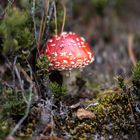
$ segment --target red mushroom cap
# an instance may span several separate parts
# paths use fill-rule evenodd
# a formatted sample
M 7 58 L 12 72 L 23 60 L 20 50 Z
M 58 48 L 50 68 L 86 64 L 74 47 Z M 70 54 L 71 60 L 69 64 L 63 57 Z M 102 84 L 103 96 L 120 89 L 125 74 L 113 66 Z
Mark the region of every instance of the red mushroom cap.
M 81 37 L 78 35 L 74 33 L 70 32 L 68 33 L 64 32 L 59 35 L 55 35 L 55 37 L 51 39 L 48 40 L 46 50 L 46 54 L 49 60 L 50 60 L 50 65 L 49 63 L 50 69 L 66 70 L 70 70 L 74 68 L 78 68 L 83 67 L 89 64 L 94 61 L 94 57 L 93 53 L 90 48 L 88 44 L 83 37 Z

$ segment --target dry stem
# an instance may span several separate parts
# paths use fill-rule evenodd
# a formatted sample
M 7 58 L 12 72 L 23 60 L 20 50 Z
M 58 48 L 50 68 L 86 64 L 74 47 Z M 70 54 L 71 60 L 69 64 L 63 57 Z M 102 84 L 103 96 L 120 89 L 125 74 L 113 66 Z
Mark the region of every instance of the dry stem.
M 133 65 L 136 65 L 136 59 L 133 51 L 134 41 L 134 35 L 133 34 L 129 34 L 128 37 L 128 52 L 130 59 L 131 60 Z
M 25 113 L 25 114 L 16 125 L 13 129 L 8 136 L 9 137 L 13 136 L 15 133 L 19 128 L 24 121 L 28 116 L 30 110 L 32 98 L 33 87 L 33 83 L 34 82 L 30 81 L 29 94 L 28 100 L 27 97 L 26 99 L 24 88 L 24 82 L 21 78 L 20 72 L 19 71 L 16 65 L 17 56 L 15 59 L 13 68 L 18 79 L 20 85 L 21 91 L 23 98 L 26 103 L 27 107 Z M 32 73 L 33 75 L 32 70 L 30 66 L 31 65 L 28 65 L 30 72 L 30 79 L 32 79 Z
M 65 23 L 66 17 L 66 9 L 65 2 L 64 1 L 60 2 L 62 3 L 64 13 L 63 17 L 63 21 L 62 25 L 61 34 L 64 30 Z

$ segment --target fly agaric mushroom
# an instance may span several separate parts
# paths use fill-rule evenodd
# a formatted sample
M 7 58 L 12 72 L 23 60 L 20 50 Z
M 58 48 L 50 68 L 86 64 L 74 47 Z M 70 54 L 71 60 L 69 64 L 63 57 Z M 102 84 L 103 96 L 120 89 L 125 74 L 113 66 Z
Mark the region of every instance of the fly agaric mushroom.
M 74 68 L 80 68 L 84 67 L 94 61 L 94 57 L 92 52 L 89 46 L 83 37 L 81 37 L 78 35 L 74 33 L 69 32 L 69 33 L 64 32 L 60 34 L 62 35 L 55 35 L 55 37 L 53 38 L 48 40 L 47 45 L 46 54 L 49 60 L 50 60 L 50 65 L 49 63 L 50 69 L 66 70 L 70 70 Z
M 49 68 L 52 70 L 58 70 L 62 71 L 63 76 L 66 70 L 70 70 L 78 68 L 82 68 L 91 63 L 94 61 L 94 57 L 93 53 L 90 48 L 88 44 L 83 37 L 80 37 L 80 36 L 76 34 L 71 32 L 67 33 L 68 32 L 63 32 L 59 35 L 55 35 L 53 38 L 49 39 L 46 45 L 46 54 L 48 58 L 50 61 Z M 72 78 L 70 81 L 70 82 L 65 81 L 65 84 L 69 85 L 68 84 L 75 79 Z

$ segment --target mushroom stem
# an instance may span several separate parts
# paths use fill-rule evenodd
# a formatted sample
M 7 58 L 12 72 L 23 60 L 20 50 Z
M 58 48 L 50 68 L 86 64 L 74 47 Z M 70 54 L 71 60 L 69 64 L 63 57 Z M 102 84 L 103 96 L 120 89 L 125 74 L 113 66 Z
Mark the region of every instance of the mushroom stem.
M 76 88 L 76 77 L 78 76 L 80 71 L 77 69 L 72 69 L 71 71 L 67 70 L 61 72 L 61 73 L 63 77 L 63 83 L 66 87 L 67 88 L 67 92 L 69 93 L 73 92 Z

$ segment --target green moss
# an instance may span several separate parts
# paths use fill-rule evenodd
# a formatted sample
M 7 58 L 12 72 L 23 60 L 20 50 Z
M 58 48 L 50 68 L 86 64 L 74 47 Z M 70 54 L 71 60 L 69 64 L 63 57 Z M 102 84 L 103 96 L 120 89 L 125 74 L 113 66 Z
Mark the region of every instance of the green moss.
M 139 62 L 138 61 L 136 65 L 133 69 L 132 74 L 132 81 L 135 86 L 139 87 L 140 83 L 140 61 Z
M 74 140 L 78 139 L 78 140 L 82 139 L 83 140 L 83 139 L 86 140 L 87 140 L 88 136 L 87 134 L 90 133 L 94 133 L 95 131 L 95 129 L 91 123 L 88 124 L 87 122 L 83 122 L 78 125 L 72 130 L 71 129 L 71 134 L 74 136 L 72 138 L 73 140 L 76 139 Z
M 49 65 L 50 61 L 48 60 L 47 56 L 42 54 L 37 60 L 37 65 L 36 63 L 37 69 L 37 75 L 40 76 L 48 77 L 49 71 Z
M 99 118 L 99 120 L 105 119 L 103 118 L 107 115 L 111 115 L 111 114 L 119 117 L 118 114 L 119 116 L 119 111 L 121 111 L 121 110 L 123 106 L 123 105 L 127 105 L 128 104 L 127 99 L 125 93 L 119 91 L 115 92 L 117 91 L 111 91 L 113 92 L 109 91 L 109 92 L 107 91 L 101 95 L 102 96 L 98 98 L 98 105 L 96 106 L 91 107 L 88 109 L 96 113 Z
M 0 137 L 1 139 L 5 139 L 5 138 L 11 130 L 11 126 L 13 122 L 11 119 L 7 120 L 6 119 L 4 120 L 0 120 Z
M 21 50 L 19 53 L 19 50 L 31 49 L 32 45 L 33 45 L 34 39 L 33 35 L 31 22 L 30 20 L 30 16 L 28 12 L 23 10 L 23 11 L 18 9 L 18 8 L 13 7 L 12 9 L 12 7 L 8 9 L 5 17 L 0 23 L 0 36 L 2 36 L 3 41 L 2 48 L 0 48 L 1 49 L 3 54 L 9 55 L 9 53 L 11 57 L 12 55 L 17 53 L 18 51 L 18 54 L 21 54 Z
M 1 98 L 1 101 L 0 101 L 2 105 L 1 111 L 2 117 L 2 118 L 8 116 L 6 117 L 11 116 L 23 116 L 26 108 L 26 104 L 23 99 L 22 96 L 21 92 L 17 90 L 17 91 L 10 88 L 6 89 L 3 90 L 5 96 Z
M 71 130 L 71 133 L 73 137 L 73 139 L 80 139 L 84 138 L 85 139 L 89 139 L 88 135 L 90 132 L 90 136 L 95 134 L 99 134 L 105 138 L 108 139 L 109 134 L 113 134 L 116 137 L 120 137 L 124 135 L 125 131 L 125 129 L 128 130 L 133 130 L 133 125 L 131 125 L 131 121 L 130 117 L 131 115 L 130 106 L 128 105 L 128 101 L 125 93 L 123 93 L 121 89 L 117 91 L 109 90 L 102 92 L 96 101 L 98 103 L 97 105 L 93 105 L 95 102 L 95 98 L 92 103 L 92 101 L 88 101 L 86 104 L 86 106 L 91 105 L 89 108 L 87 109 L 90 111 L 96 114 L 96 119 L 92 120 L 88 120 L 86 119 L 81 121 L 77 120 L 74 125 L 75 125 L 74 129 Z
M 64 96 L 66 92 L 66 87 L 64 86 L 62 86 L 58 84 L 55 82 L 51 82 L 50 86 L 53 94 L 54 98 L 59 101 L 62 100 L 62 99 Z
M 100 91 L 101 87 L 99 84 L 94 83 L 86 81 L 86 85 L 88 89 L 92 90 L 93 92 L 97 92 L 98 93 Z
M 134 130 L 134 127 L 131 120 L 132 114 L 130 107 L 129 100 L 128 102 L 128 97 L 121 88 L 117 87 L 117 88 L 100 91 L 99 95 L 96 99 L 84 101 L 82 105 L 86 108 L 86 110 L 90 111 L 94 113 L 96 117 L 95 119 L 87 119 L 79 120 L 76 116 L 77 109 L 72 110 L 70 111 L 69 109 L 69 112 L 66 117 L 62 119 L 61 117 L 57 118 L 58 120 L 56 121 L 58 126 L 62 133 L 66 133 L 65 132 L 69 133 L 70 137 L 71 140 L 79 140 L 83 139 L 87 140 L 93 138 L 95 137 L 93 136 L 99 135 L 100 137 L 104 137 L 105 139 L 109 139 L 109 135 L 112 135 L 114 139 L 115 138 L 120 139 L 125 135 L 126 135 L 130 132 Z M 126 130 L 128 133 L 126 134 Z
M 0 106 L 1 104 L 0 109 L 0 138 L 2 138 L 8 134 L 16 123 L 25 115 L 26 105 L 25 101 L 24 101 L 20 91 L 18 90 L 14 90 L 11 88 L 9 88 L 3 87 L 3 89 L 0 96 L 1 100 L 0 101 Z M 28 92 L 27 93 L 28 95 Z

